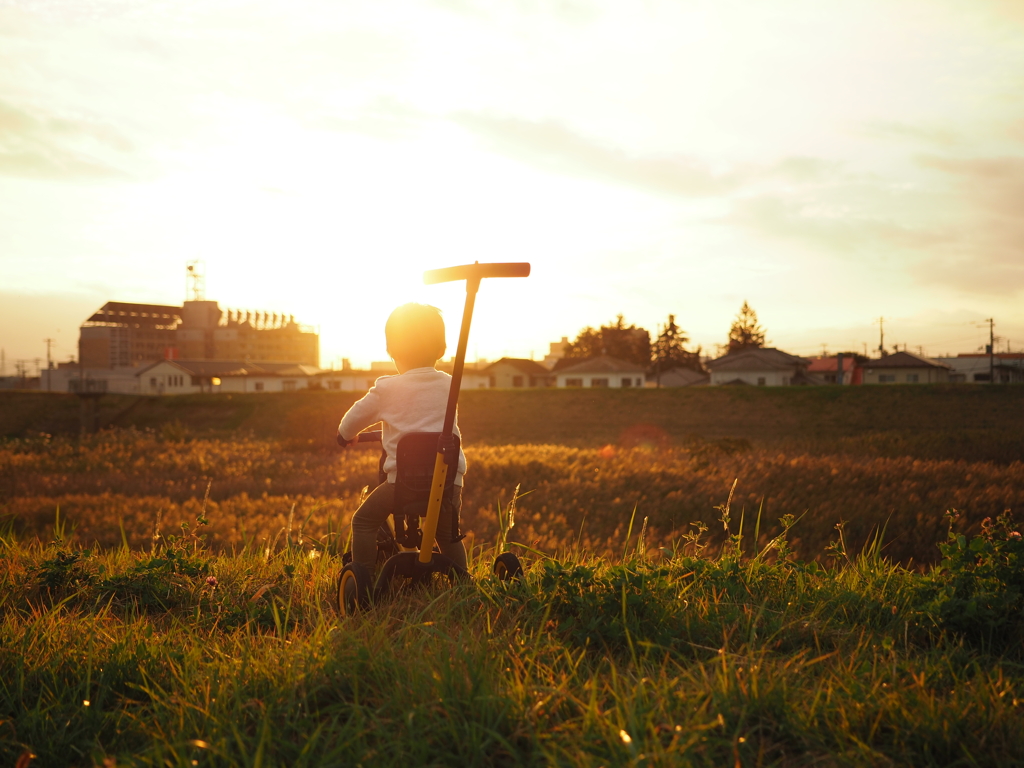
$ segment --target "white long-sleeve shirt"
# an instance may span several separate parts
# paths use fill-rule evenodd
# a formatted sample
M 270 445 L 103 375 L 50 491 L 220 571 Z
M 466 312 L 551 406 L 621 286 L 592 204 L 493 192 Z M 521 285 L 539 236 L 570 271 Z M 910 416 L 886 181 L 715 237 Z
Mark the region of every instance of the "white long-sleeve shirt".
M 387 456 L 384 466 L 389 482 L 394 483 L 397 478 L 397 446 L 402 436 L 414 432 L 441 432 L 452 376 L 431 366 L 408 370 L 403 374 L 379 377 L 366 395 L 350 407 L 339 424 L 338 433 L 344 440 L 351 440 L 362 430 L 379 421 L 383 422 L 382 443 Z M 466 465 L 465 454 L 460 450 L 458 469 L 454 483 L 462 486 Z M 454 433 L 461 438 L 456 419 Z

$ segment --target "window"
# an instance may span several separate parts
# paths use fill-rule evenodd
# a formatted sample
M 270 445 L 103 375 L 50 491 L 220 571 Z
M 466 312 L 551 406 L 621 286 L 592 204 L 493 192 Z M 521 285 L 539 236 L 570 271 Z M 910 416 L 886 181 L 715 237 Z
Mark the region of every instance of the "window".
M 590 385 L 592 387 L 598 387 L 607 388 L 609 385 L 609 380 L 606 378 L 592 378 Z
M 282 382 L 282 390 L 287 392 L 290 391 L 295 391 L 296 387 L 296 382 L 293 380 L 287 380 Z
M 757 385 L 760 386 L 766 386 L 766 378 L 764 377 L 758 377 L 757 380 Z
M 949 379 L 950 383 L 966 383 L 966 375 L 962 373 L 956 373 L 954 374 L 950 374 Z
M 522 388 L 524 384 L 523 376 L 519 375 L 520 376 L 512 376 L 512 386 L 518 388 Z
M 565 381 L 565 387 L 583 387 L 583 382 L 582 378 L 567 378 Z
M 918 383 L 919 379 L 919 374 L 907 374 L 906 379 L 907 383 Z
M 622 388 L 627 388 L 632 386 L 632 379 L 630 378 L 622 378 L 621 383 Z
M 150 385 L 153 389 L 157 387 L 157 378 L 155 377 L 151 377 L 150 380 Z
M 895 383 L 896 379 L 895 374 L 879 374 L 878 379 L 879 383 Z
M 255 383 L 254 381 L 254 390 L 258 392 L 263 391 L 264 391 L 264 382 L 260 381 L 256 381 Z
M 641 378 L 639 376 L 636 380 L 636 385 L 637 387 L 641 387 L 643 386 L 643 382 Z
M 492 388 L 496 388 L 496 378 L 494 375 L 490 375 L 492 376 L 489 376 L 489 387 Z
M 337 380 L 333 380 L 328 382 L 329 389 L 340 389 L 341 382 Z
M 975 373 L 973 376 L 973 380 L 976 382 L 986 382 L 991 381 L 991 376 L 987 373 Z
M 220 378 L 216 377 L 212 377 L 211 382 L 212 386 L 220 386 L 222 382 Z

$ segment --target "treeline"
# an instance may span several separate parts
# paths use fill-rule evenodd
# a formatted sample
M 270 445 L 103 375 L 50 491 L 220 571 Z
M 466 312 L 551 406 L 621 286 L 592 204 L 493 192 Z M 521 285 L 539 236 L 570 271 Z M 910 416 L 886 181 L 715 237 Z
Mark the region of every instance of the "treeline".
M 565 345 L 563 359 L 575 361 L 605 355 L 642 365 L 653 375 L 676 368 L 685 368 L 700 372 L 705 370 L 702 362 L 703 348 L 699 345 L 692 349 L 687 346 L 691 341 L 686 331 L 678 326 L 674 314 L 669 314 L 665 323 L 660 325 L 653 339 L 650 331 L 634 324 L 627 325 L 624 316 L 620 313 L 614 321 L 596 329 L 588 326 L 581 330 L 575 340 Z M 767 332 L 759 325 L 756 313 L 745 300 L 730 328 L 726 344 L 720 346 L 718 352 L 728 354 L 764 346 Z

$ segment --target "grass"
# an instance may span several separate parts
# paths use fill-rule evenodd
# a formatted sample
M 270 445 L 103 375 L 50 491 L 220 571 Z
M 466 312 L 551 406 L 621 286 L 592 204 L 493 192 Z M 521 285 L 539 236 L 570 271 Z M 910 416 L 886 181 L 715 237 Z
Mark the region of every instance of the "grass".
M 30 751 L 39 765 L 446 765 L 474 766 L 727 765 L 1009 765 L 1024 757 L 1020 710 L 1024 681 L 1019 647 L 1000 648 L 949 630 L 930 606 L 941 574 L 921 575 L 885 561 L 876 546 L 829 569 L 786 558 L 786 537 L 776 538 L 769 551 L 742 552 L 742 538 L 714 558 L 693 537 L 657 561 L 636 545 L 618 562 L 572 551 L 557 559 L 531 557 L 523 583 L 506 585 L 487 577 L 492 551 L 473 551 L 473 582 L 446 591 L 409 593 L 349 619 L 339 619 L 330 603 L 340 562 L 309 543 L 217 555 L 206 550 L 199 527 L 150 551 L 73 549 L 58 525 L 54 543 L 22 542 L 6 533 L 0 582 L 0 758 L 9 764 Z

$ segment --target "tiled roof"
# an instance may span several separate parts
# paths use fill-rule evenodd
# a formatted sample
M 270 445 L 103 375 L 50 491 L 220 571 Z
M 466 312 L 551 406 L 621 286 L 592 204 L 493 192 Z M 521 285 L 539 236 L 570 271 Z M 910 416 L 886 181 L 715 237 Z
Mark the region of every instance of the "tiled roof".
M 603 355 L 580 361 L 575 364 L 556 369 L 557 374 L 582 373 L 616 373 L 620 372 L 633 373 L 644 373 L 644 366 L 609 356 Z
M 838 372 L 838 356 L 831 357 L 819 357 L 810 359 L 810 364 L 807 369 L 811 373 Z M 844 372 L 853 371 L 856 365 L 856 361 L 854 357 L 850 355 L 844 355 L 843 364 L 843 368 Z
M 481 373 L 488 374 L 492 372 L 497 367 L 501 365 L 508 365 L 525 374 L 533 376 L 549 376 L 551 372 L 541 364 L 533 360 L 520 358 L 511 358 L 505 357 L 491 364 L 482 370 Z
M 141 375 L 160 364 L 170 364 L 193 376 L 221 378 L 243 376 L 309 376 L 320 372 L 316 367 L 289 363 L 280 363 L 266 362 L 254 363 L 242 361 L 191 360 L 172 359 L 159 361 L 140 370 L 136 375 Z
M 729 354 L 706 363 L 707 367 L 715 371 L 782 370 L 807 366 L 809 361 L 774 348 L 757 348 Z
M 951 366 L 905 351 L 901 351 L 878 359 L 871 359 L 864 363 L 863 367 L 868 369 L 885 368 L 950 368 Z

